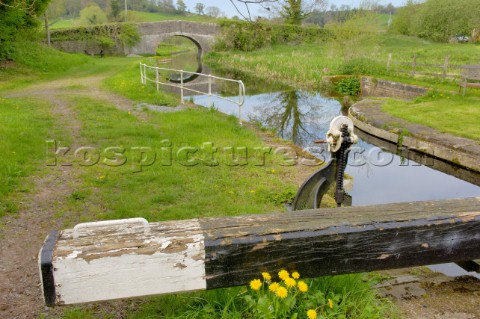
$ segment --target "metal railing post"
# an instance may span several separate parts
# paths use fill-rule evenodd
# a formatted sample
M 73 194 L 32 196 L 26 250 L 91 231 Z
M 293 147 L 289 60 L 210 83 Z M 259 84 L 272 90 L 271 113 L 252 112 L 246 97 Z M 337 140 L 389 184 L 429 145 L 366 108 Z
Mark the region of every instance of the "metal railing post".
M 210 73 L 208 76 L 208 107 L 211 107 L 212 105 L 211 97 L 212 89 L 212 79 Z
M 144 84 L 148 83 L 147 82 L 147 72 L 146 74 L 147 71 L 146 64 L 142 65 L 144 66 Z
M 242 82 L 240 82 L 242 81 L 238 82 L 239 86 L 239 107 L 238 116 L 240 125 L 242 124 L 242 120 L 241 113 L 243 101 Z
M 181 104 L 184 104 L 184 86 L 183 75 L 183 71 L 182 69 L 180 73 L 181 77 L 180 75 L 181 87 Z

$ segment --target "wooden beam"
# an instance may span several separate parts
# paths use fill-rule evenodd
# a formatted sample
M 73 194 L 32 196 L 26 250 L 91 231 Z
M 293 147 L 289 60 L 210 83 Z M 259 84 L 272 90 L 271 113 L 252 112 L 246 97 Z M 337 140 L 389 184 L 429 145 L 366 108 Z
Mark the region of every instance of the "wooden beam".
M 246 284 L 264 270 L 274 273 L 281 269 L 296 270 L 306 277 L 352 273 L 475 259 L 480 258 L 480 198 L 394 204 L 336 209 L 325 209 L 233 217 L 225 217 L 151 223 L 147 232 L 141 224 L 106 226 L 94 228 L 82 227 L 74 237 L 74 230 L 66 230 L 58 233 L 51 262 L 54 283 L 45 283 L 50 279 L 43 277 L 44 286 L 55 287 L 54 296 L 46 296 L 44 300 L 56 300 L 48 304 L 67 304 L 187 291 L 219 288 Z

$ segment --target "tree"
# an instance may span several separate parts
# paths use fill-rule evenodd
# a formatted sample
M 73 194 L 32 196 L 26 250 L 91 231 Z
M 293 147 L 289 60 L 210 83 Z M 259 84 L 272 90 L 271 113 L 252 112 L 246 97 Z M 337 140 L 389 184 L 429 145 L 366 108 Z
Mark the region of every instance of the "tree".
M 210 16 L 211 17 L 216 18 L 220 16 L 221 12 L 219 8 L 215 6 L 210 6 L 205 9 L 206 15 Z
M 194 8 L 196 13 L 197 11 L 197 14 L 202 15 L 206 13 L 204 13 L 205 5 L 202 3 L 196 3 L 195 7 Z
M 49 0 L 0 0 L 0 61 L 10 58 L 11 49 L 17 39 L 22 38 L 29 38 L 29 36 L 24 34 L 31 32 L 35 32 L 40 20 L 39 18 L 45 13 Z
M 176 9 L 178 14 L 183 14 L 185 13 L 187 8 L 185 2 L 182 0 L 177 0 L 176 5 Z
M 245 19 L 249 21 L 253 21 L 250 13 L 249 4 L 256 4 L 261 6 L 268 11 L 277 16 L 281 16 L 287 24 L 291 24 L 300 25 L 304 19 L 308 16 L 315 10 L 323 10 L 327 4 L 327 0 L 230 0 L 239 14 Z M 244 14 L 236 4 L 235 1 L 244 5 L 248 14 Z
M 114 19 L 116 20 L 119 16 L 122 9 L 120 6 L 120 4 L 119 0 L 111 0 L 110 5 L 111 10 L 110 12 L 110 16 Z
M 393 30 L 403 34 L 417 36 L 434 40 L 435 41 L 447 41 L 452 37 L 458 35 L 470 35 L 474 29 L 480 25 L 480 1 L 476 0 L 459 0 L 455 1 L 443 0 L 428 0 L 423 3 L 417 3 L 410 0 L 405 7 L 397 9 L 397 15 L 393 22 Z
M 84 25 L 93 25 L 102 24 L 107 22 L 107 17 L 104 11 L 95 3 L 89 3 L 85 8 L 80 11 L 80 22 Z
M 66 7 L 65 2 L 64 0 L 52 0 L 48 6 L 47 10 L 47 14 L 49 19 L 56 19 L 65 15 L 66 11 Z

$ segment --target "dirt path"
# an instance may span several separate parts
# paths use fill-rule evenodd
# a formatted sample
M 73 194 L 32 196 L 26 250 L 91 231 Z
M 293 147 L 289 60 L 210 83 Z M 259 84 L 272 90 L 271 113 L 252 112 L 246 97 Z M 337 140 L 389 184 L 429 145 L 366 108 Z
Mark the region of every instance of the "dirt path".
M 23 196 L 20 201 L 20 210 L 17 214 L 5 217 L 1 220 L 0 237 L 0 318 L 35 318 L 41 313 L 53 315 L 54 310 L 45 309 L 41 295 L 37 259 L 39 250 L 47 234 L 52 230 L 62 228 L 63 221 L 56 216 L 56 212 L 64 211 L 71 195 L 80 181 L 78 167 L 72 166 L 61 166 L 49 167 L 45 165 L 40 167 L 36 175 L 31 177 L 34 184 L 33 191 Z M 122 97 L 100 89 L 101 76 L 58 80 L 31 86 L 19 92 L 7 95 L 6 98 L 24 97 L 35 98 L 48 101 L 52 107 L 51 112 L 58 125 L 68 133 L 72 141 L 71 148 L 74 149 L 82 145 L 82 138 L 80 133 L 82 124 L 78 119 L 68 100 L 61 97 L 68 95 L 86 96 L 96 99 L 106 100 L 115 105 L 122 110 L 129 111 L 138 116 L 140 120 L 145 120 L 145 114 L 136 110 L 132 102 Z M 68 215 L 69 219 L 79 219 L 74 216 Z

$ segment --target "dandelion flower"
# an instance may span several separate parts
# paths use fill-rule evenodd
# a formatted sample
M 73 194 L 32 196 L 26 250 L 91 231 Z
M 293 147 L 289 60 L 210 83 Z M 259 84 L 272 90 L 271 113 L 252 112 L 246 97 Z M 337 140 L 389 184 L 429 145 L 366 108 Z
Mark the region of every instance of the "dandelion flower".
M 276 290 L 281 286 L 277 283 L 275 282 L 269 285 L 269 290 L 272 292 L 276 292 Z
M 299 290 L 303 293 L 307 292 L 308 290 L 308 285 L 303 281 L 299 281 L 297 285 Z
M 284 270 L 281 270 L 278 274 L 279 278 L 283 280 L 286 280 L 284 279 L 289 278 L 289 275 L 288 271 Z
M 259 279 L 255 279 L 250 282 L 250 286 L 252 290 L 258 291 L 262 285 L 262 283 Z
M 332 299 L 328 299 L 328 304 L 331 309 L 333 309 L 333 303 Z
M 317 317 L 317 312 L 315 310 L 311 309 L 307 311 L 307 317 L 310 319 L 316 319 Z
M 296 286 L 296 282 L 295 279 L 288 277 L 284 279 L 285 285 L 288 287 L 292 287 Z
M 269 281 L 271 280 L 271 276 L 268 272 L 264 272 L 263 271 L 262 276 L 265 281 Z
M 294 272 L 293 271 L 292 276 L 294 279 L 299 279 L 300 278 L 300 274 L 298 272 Z
M 288 292 L 287 289 L 281 286 L 280 286 L 276 289 L 275 293 L 279 298 L 283 299 L 287 297 L 288 296 Z

